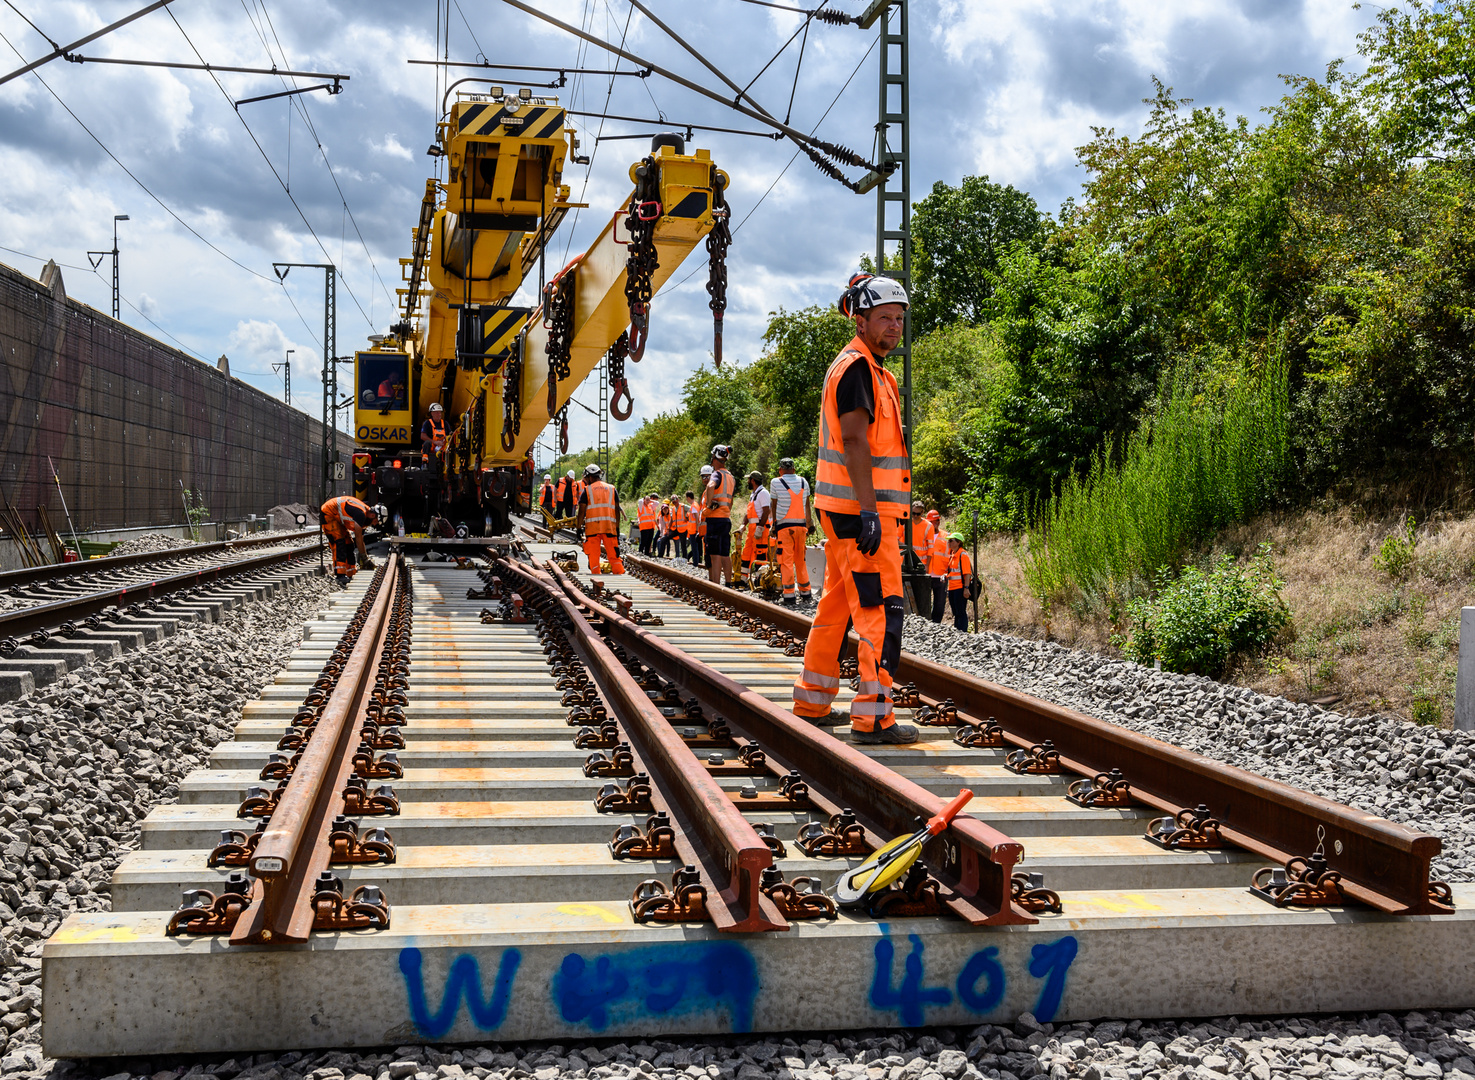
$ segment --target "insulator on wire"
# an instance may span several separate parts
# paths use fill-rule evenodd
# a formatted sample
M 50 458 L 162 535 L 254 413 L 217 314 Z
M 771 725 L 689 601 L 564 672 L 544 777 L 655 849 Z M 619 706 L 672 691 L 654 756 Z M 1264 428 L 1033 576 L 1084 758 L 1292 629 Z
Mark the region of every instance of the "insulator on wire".
M 820 22 L 837 26 L 848 25 L 856 21 L 854 16 L 834 9 L 826 8 L 821 8 L 814 12 L 814 18 Z

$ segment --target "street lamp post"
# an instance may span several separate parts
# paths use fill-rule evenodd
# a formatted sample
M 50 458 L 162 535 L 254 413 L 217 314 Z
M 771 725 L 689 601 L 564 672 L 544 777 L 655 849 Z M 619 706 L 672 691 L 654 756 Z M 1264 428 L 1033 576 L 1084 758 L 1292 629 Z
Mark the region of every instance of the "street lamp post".
M 117 226 L 117 222 L 130 220 L 129 215 L 114 215 L 113 222 L 113 245 L 110 251 L 91 251 L 87 253 L 92 266 L 95 271 L 102 257 L 112 255 L 112 317 L 116 320 L 120 320 L 119 252 Z
M 282 372 L 284 379 L 284 392 L 286 404 L 290 406 L 291 401 L 290 390 L 290 356 L 296 351 L 293 349 L 287 349 L 285 353 L 285 360 L 281 363 L 274 363 L 271 365 L 273 370 Z

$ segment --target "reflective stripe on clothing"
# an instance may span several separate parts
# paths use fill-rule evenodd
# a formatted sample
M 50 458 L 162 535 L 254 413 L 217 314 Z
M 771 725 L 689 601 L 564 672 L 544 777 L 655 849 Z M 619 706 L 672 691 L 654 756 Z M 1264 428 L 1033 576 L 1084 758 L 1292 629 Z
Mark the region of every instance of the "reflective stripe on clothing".
M 793 701 L 825 707 L 817 715 L 824 715 L 838 691 L 809 688 L 800 683 L 796 683 L 792 691 Z
M 707 510 L 707 517 L 729 517 L 735 489 L 735 481 L 731 473 L 725 469 L 715 469 L 707 486 L 711 496 L 711 505 Z
M 836 691 L 838 691 L 840 680 L 837 676 L 828 676 L 815 671 L 808 667 L 803 667 L 800 678 L 805 682 Z
M 949 591 L 960 590 L 964 587 L 968 579 L 972 576 L 973 568 L 969 554 L 960 548 L 958 552 L 950 554 L 948 561 L 947 572 L 948 587 Z
M 926 567 L 930 558 L 932 546 L 936 538 L 936 530 L 929 519 L 924 518 L 913 522 L 913 550 L 916 557 Z
M 827 371 L 822 398 L 814 506 L 828 511 L 853 515 L 861 510 L 846 464 L 838 410 L 838 385 L 852 363 L 864 362 L 872 380 L 875 414 L 866 431 L 878 513 L 883 517 L 900 520 L 910 516 L 911 484 L 909 460 L 902 428 L 899 390 L 894 376 L 874 358 L 858 336 L 845 347 Z
M 350 508 L 365 518 L 373 513 L 372 508 L 361 500 L 351 496 L 338 496 L 327 501 L 320 508 L 323 532 L 332 539 L 339 540 L 350 538 L 356 528 L 361 530 L 363 526 L 347 513 Z
M 588 499 L 585 517 L 585 535 L 614 535 L 617 530 L 617 495 L 613 486 L 603 481 L 595 481 L 586 488 Z
M 927 567 L 929 574 L 934 577 L 942 577 L 947 573 L 948 549 L 948 542 L 946 536 L 939 530 L 933 541 Z
M 638 527 L 642 530 L 655 528 L 657 519 L 657 509 L 648 499 L 641 499 L 637 506 L 637 517 Z
M 811 593 L 806 554 L 806 533 L 803 525 L 780 527 L 777 533 L 780 548 L 778 558 L 783 586 L 783 595 L 787 598 L 795 597 L 796 579 L 799 591 L 807 598 Z

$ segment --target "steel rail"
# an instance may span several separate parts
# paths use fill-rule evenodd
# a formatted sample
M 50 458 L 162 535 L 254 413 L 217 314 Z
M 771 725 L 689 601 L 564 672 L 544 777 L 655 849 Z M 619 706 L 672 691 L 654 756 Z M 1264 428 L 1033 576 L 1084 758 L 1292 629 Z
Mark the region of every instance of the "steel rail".
M 1442 849 L 1442 840 L 1379 817 L 1020 692 L 904 652 L 896 676 L 897 683 L 912 682 L 933 701 L 951 698 L 966 720 L 995 719 L 1011 746 L 1028 747 L 1052 741 L 1064 767 L 1085 777 L 1120 769 L 1138 802 L 1171 814 L 1203 803 L 1220 823 L 1224 840 L 1281 864 L 1310 854 L 1324 838 L 1328 861 L 1341 876 L 1346 895 L 1379 911 L 1397 915 L 1449 914 L 1453 909 L 1431 891 L 1430 864 Z M 801 639 L 809 633 L 811 620 L 806 616 L 631 555 L 627 560 L 644 571 L 754 616 Z M 847 647 L 853 651 L 859 641 L 852 631 Z
M 396 552 L 385 561 L 379 589 L 340 676 L 250 859 L 251 905 L 241 914 L 231 933 L 230 944 L 299 943 L 307 941 L 312 931 L 314 882 L 328 868 L 332 850 L 329 841 L 333 820 L 345 810 L 344 787 L 353 767 L 354 738 L 362 727 L 390 622 L 404 561 Z
M 187 548 L 181 548 L 114 556 L 0 572 L 0 590 L 27 584 L 61 582 L 85 575 L 183 558 L 187 558 L 273 543 L 282 543 L 318 535 L 318 530 L 314 529 L 193 545 Z
M 798 717 L 586 595 L 581 601 L 602 621 L 612 640 L 726 719 L 763 747 L 766 755 L 786 770 L 798 769 L 819 808 L 831 814 L 846 806 L 854 810 L 874 846 L 915 829 L 917 818 L 930 818 L 942 810 L 946 801 Z M 1011 901 L 1011 877 L 1024 852 L 1023 845 L 982 821 L 963 813 L 924 848 L 923 858 L 936 878 L 951 892 L 944 903 L 972 925 L 1032 924 L 1038 920 Z
M 761 888 L 762 871 L 773 865 L 773 853 L 720 786 L 584 617 L 560 570 L 553 569 L 553 576 L 501 557 L 497 570 L 543 592 L 558 604 L 569 624 L 571 643 L 598 684 L 634 753 L 638 769 L 652 779 L 652 803 L 668 813 L 675 830 L 675 847 L 684 864 L 697 866 L 708 885 L 707 905 L 715 927 L 724 933 L 789 930 L 789 923 Z
M 164 577 L 107 588 L 99 591 L 0 614 L 0 640 L 17 635 L 66 627 L 68 623 L 100 614 L 110 608 L 117 608 L 121 614 L 125 606 L 146 603 L 154 599 L 258 570 L 304 556 L 317 550 L 309 545 L 288 551 L 271 553 L 195 569 Z

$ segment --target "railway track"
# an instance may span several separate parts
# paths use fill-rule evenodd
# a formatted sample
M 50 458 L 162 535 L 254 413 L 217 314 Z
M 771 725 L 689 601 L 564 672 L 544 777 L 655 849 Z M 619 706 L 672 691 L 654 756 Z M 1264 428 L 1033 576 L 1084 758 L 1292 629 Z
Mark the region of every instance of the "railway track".
M 636 558 L 637 575 L 597 580 L 544 563 L 547 545 L 527 557 L 480 561 L 481 572 L 392 558 L 373 578 L 359 574 L 204 770 L 182 783 L 179 804 L 157 808 L 113 878 L 113 911 L 70 916 L 44 947 L 43 1030 L 48 1054 L 65 1057 L 740 1031 L 785 1031 L 1037 1019 L 1271 1014 L 1467 1005 L 1473 998 L 1471 888 L 1428 881 L 1439 840 L 908 655 L 898 679 L 924 727 L 912 747 L 857 747 L 786 712 L 805 618 Z M 976 794 L 966 813 L 925 849 L 920 871 L 861 909 L 836 910 L 823 893 L 841 873 L 967 786 Z
M 0 573 L 0 593 L 13 605 L 0 612 L 0 701 L 13 700 L 96 658 L 110 657 L 173 633 L 181 621 L 218 620 L 222 611 L 261 597 L 305 573 L 318 572 L 319 550 L 315 530 Z

